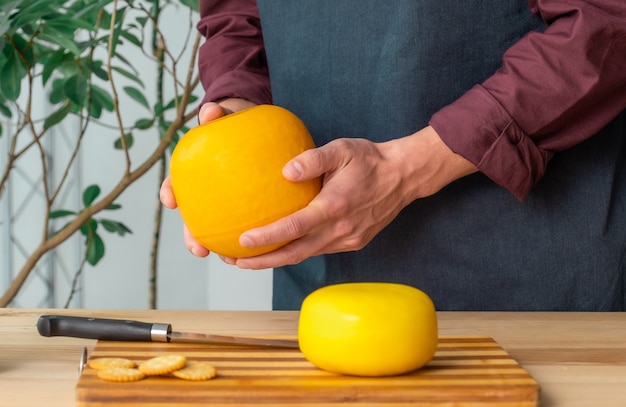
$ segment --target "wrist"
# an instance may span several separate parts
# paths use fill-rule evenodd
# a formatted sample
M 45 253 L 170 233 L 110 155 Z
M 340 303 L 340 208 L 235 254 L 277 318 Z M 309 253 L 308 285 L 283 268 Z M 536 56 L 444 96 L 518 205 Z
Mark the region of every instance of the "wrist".
M 403 177 L 403 183 L 408 202 L 434 194 L 447 185 L 456 180 L 477 171 L 476 166 L 462 156 L 453 152 L 443 141 L 430 125 L 404 138 L 390 141 L 393 157 L 400 164 Z

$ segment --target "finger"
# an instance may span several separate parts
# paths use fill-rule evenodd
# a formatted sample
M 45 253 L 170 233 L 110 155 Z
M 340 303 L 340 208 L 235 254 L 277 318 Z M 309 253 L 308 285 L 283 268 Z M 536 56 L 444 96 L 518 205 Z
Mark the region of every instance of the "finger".
M 297 264 L 310 257 L 325 253 L 326 239 L 323 233 L 316 233 L 316 234 L 295 240 L 284 246 L 274 251 L 259 256 L 236 259 L 236 266 L 242 269 L 249 269 L 256 270 L 280 267 L 287 265 Z
M 282 173 L 285 178 L 291 181 L 302 181 L 315 178 L 322 175 L 333 167 L 334 167 L 334 162 L 332 159 L 332 153 L 324 146 L 319 148 L 307 150 L 290 160 L 283 168 Z
M 185 244 L 188 250 L 194 255 L 198 257 L 205 257 L 209 255 L 209 250 L 203 247 L 191 234 L 188 228 L 184 224 L 183 229 L 183 235 Z
M 214 102 L 209 102 L 202 105 L 199 111 L 198 115 L 199 123 L 201 124 L 205 124 L 211 121 L 224 116 L 228 113 L 218 104 Z
M 322 224 L 325 218 L 324 213 L 314 200 L 306 207 L 292 214 L 278 220 L 265 226 L 252 229 L 243 233 L 240 237 L 239 242 L 242 246 L 251 248 L 273 244 L 286 241 L 291 241 L 300 238 L 310 231 L 317 225 Z
M 215 102 L 207 102 L 201 106 L 198 114 L 199 124 L 205 124 L 211 121 L 232 113 L 238 111 L 255 106 L 255 104 L 244 99 L 238 98 L 230 98 L 220 101 L 219 103 Z
M 236 263 L 236 258 L 229 257 L 221 255 L 218 255 L 219 258 L 225 263 L 231 265 L 235 265 Z
M 290 241 L 300 238 L 327 220 L 329 216 L 335 216 L 342 206 L 337 204 L 344 200 L 338 199 L 336 194 L 323 189 L 305 208 L 297 211 L 270 224 L 244 232 L 240 237 L 239 243 L 245 247 L 257 247 L 286 241 Z M 310 176 L 315 177 L 329 172 L 331 168 L 339 164 L 331 149 L 323 148 L 308 150 L 298 156 L 296 163 L 302 163 L 302 180 Z
M 177 205 L 173 191 L 171 186 L 170 177 L 166 177 L 162 183 L 159 193 L 160 199 L 163 205 L 170 209 L 176 209 Z

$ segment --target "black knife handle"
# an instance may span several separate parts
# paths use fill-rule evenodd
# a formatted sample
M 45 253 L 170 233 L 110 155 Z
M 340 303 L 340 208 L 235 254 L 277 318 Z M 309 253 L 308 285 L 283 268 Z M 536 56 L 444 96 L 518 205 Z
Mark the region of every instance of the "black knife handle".
M 42 315 L 37 322 L 37 328 L 40 335 L 48 337 L 55 336 L 61 336 L 114 341 L 151 341 L 155 340 L 166 341 L 166 338 L 159 338 L 155 339 L 155 325 L 162 329 L 170 330 L 169 325 L 147 323 L 135 321 L 97 318 L 52 315 Z

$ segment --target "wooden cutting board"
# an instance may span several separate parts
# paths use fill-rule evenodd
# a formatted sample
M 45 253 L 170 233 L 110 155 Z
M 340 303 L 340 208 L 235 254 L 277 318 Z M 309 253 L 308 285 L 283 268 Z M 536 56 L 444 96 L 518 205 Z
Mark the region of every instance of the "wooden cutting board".
M 352 405 L 365 406 L 450 406 L 535 407 L 539 403 L 539 384 L 504 350 L 492 338 L 473 336 L 469 337 L 445 336 L 440 338 L 437 352 L 433 360 L 425 367 L 407 375 L 379 378 L 368 378 L 337 375 L 320 370 L 308 362 L 298 350 L 234 346 L 116 342 L 98 342 L 89 358 L 108 357 L 121 357 L 139 361 L 163 354 L 183 354 L 190 360 L 210 361 L 217 369 L 218 375 L 215 379 L 201 382 L 191 382 L 169 377 L 152 377 L 133 383 L 113 383 L 100 380 L 93 369 L 86 366 L 78 381 L 76 390 L 77 404 L 82 407 L 211 406 L 323 406 L 327 407 Z

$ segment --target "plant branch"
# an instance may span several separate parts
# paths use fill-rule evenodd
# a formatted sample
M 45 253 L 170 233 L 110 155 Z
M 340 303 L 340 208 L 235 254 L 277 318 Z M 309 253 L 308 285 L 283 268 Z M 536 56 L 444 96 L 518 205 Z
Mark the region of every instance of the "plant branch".
M 81 211 L 62 229 L 54 235 L 48 235 L 51 209 L 68 177 L 69 169 L 73 165 L 90 123 L 99 123 L 91 118 L 89 109 L 79 111 L 80 123 L 80 132 L 64 172 L 58 185 L 48 186 L 48 158 L 50 153 L 46 151 L 42 142 L 51 127 L 40 127 L 38 122 L 31 117 L 31 106 L 34 96 L 32 87 L 35 69 L 27 69 L 29 89 L 23 112 L 17 104 L 18 119 L 15 133 L 12 137 L 5 169 L 0 178 L 0 197 L 18 158 L 33 147 L 38 149 L 42 161 L 43 185 L 47 204 L 45 210 L 44 233 L 39 244 L 28 256 L 6 290 L 0 298 L 0 307 L 6 307 L 12 302 L 42 257 L 74 235 L 82 226 L 92 222 L 94 215 L 110 207 L 128 187 L 153 168 L 155 164 L 161 164 L 160 177 L 164 177 L 166 152 L 177 134 L 186 123 L 197 116 L 197 110 L 188 106 L 193 92 L 199 83 L 199 77 L 194 74 L 195 60 L 200 42 L 200 35 L 196 34 L 196 40 L 190 50 L 192 57 L 183 81 L 176 77 L 176 69 L 179 59 L 168 60 L 171 55 L 163 41 L 163 53 L 165 59 L 161 64 L 162 71 L 173 75 L 176 106 L 174 112 L 174 118 L 163 132 L 158 143 L 146 158 L 136 168 L 132 168 L 122 116 L 117 86 L 113 74 L 113 62 L 118 56 L 124 60 L 115 50 L 117 43 L 117 30 L 123 30 L 121 10 L 117 10 L 119 0 L 111 0 L 111 21 L 109 28 L 105 70 L 109 80 L 114 112 L 121 135 L 121 142 L 126 160 L 126 169 L 112 189 Z M 72 282 L 72 290 L 66 306 L 68 306 L 76 290 L 77 281 L 85 266 L 84 258 Z M 19 138 L 23 130 L 32 134 L 32 139 L 25 143 Z M 152 248 L 155 260 L 159 239 Z M 155 234 L 158 238 L 159 228 L 158 223 L 155 227 Z M 161 217 L 158 207 L 156 216 Z M 86 109 L 90 108 L 89 97 Z M 189 47 L 187 41 L 185 47 Z
M 160 237 L 162 214 L 162 206 L 158 194 L 156 194 L 157 202 L 154 216 L 152 240 L 150 250 L 149 279 L 149 309 L 157 309 L 158 251 Z M 159 1 L 154 3 L 154 12 L 151 16 L 152 22 L 152 44 L 153 54 L 157 61 L 156 101 L 158 105 L 164 106 L 163 90 L 165 42 L 158 30 L 158 24 L 161 10 Z M 157 183 L 160 186 L 165 176 L 165 153 L 159 161 L 159 169 Z M 164 119 L 164 112 L 160 111 L 158 117 L 159 129 L 161 129 Z
M 114 188 L 104 197 L 81 212 L 63 229 L 58 233 L 42 241 L 39 245 L 27 259 L 21 269 L 15 277 L 6 291 L 0 299 L 0 307 L 5 307 L 14 299 L 30 273 L 42 256 L 65 241 L 75 233 L 86 222 L 94 215 L 103 210 L 113 203 L 122 193 L 126 188 L 152 168 L 155 163 L 157 163 L 168 147 L 175 133 L 184 124 L 182 117 L 178 117 L 171 125 L 165 133 L 163 138 L 155 150 L 136 170 L 126 173 Z
M 111 16 L 110 29 L 110 33 L 108 45 L 107 60 L 107 71 L 113 95 L 114 112 L 120 129 L 120 137 L 122 148 L 124 151 L 126 162 L 126 168 L 125 172 L 128 174 L 131 169 L 131 161 L 124 131 L 124 127 L 119 106 L 119 97 L 115 83 L 112 70 L 113 62 L 112 64 L 115 34 L 114 36 L 117 13 L 117 8 L 118 0 L 114 0 L 113 4 L 113 8 Z
M 26 260 L 22 267 L 0 299 L 0 307 L 5 307 L 13 300 L 40 259 L 48 252 L 62 243 L 74 234 L 84 224 L 96 214 L 111 205 L 124 191 L 130 185 L 150 170 L 162 158 L 178 130 L 189 120 L 196 116 L 196 109 L 186 112 L 189 100 L 195 86 L 198 82 L 193 76 L 193 69 L 189 69 L 185 81 L 186 85 L 178 107 L 176 117 L 164 133 L 162 138 L 157 146 L 150 156 L 134 170 L 128 170 L 108 194 L 82 211 L 64 228 L 55 235 L 43 239 L 39 245 Z M 192 61 L 190 67 L 195 66 L 195 57 L 199 44 L 200 39 L 197 35 L 194 45 Z
M 79 151 L 82 144 L 82 141 L 86 133 L 88 127 L 89 119 L 85 119 L 85 123 L 80 126 L 80 131 L 75 145 L 73 149 L 70 157 L 59 182 L 57 186 L 50 199 L 49 203 L 51 206 L 60 192 L 68 176 L 73 163 L 75 161 Z
M 55 201 L 69 175 L 70 170 L 77 157 L 85 135 L 90 122 L 90 116 L 84 117 L 81 109 L 80 122 L 80 131 L 72 153 L 66 165 L 60 180 L 57 185 L 56 189 L 52 195 L 50 202 L 50 206 Z M 98 13 L 97 20 L 95 25 L 95 29 L 99 29 L 101 25 L 103 14 L 102 9 Z M 89 49 L 89 60 L 93 62 L 93 56 L 95 52 L 96 46 L 92 45 Z M 92 93 L 92 88 L 90 85 L 87 102 L 87 108 L 88 110 L 93 96 Z M 95 41 L 95 34 L 90 32 L 90 40 Z
M 69 308 L 69 306 L 74 295 L 78 290 L 77 291 L 76 287 L 78 283 L 78 280 L 84 269 L 87 259 L 86 255 L 82 260 L 77 271 L 76 272 L 73 278 L 71 287 L 70 292 L 66 301 L 64 308 Z

